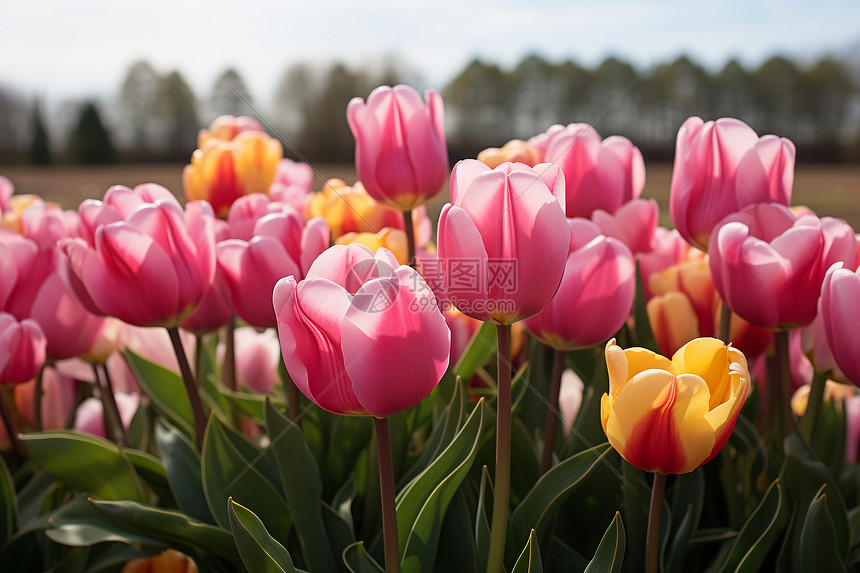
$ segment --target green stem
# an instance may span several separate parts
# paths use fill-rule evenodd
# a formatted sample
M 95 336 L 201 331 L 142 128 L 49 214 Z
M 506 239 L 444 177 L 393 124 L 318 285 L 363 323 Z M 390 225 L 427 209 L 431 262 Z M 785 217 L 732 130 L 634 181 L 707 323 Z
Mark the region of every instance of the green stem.
M 119 430 L 119 445 L 130 445 L 131 443 L 128 433 L 122 421 L 121 415 L 116 401 L 115 394 L 109 374 L 105 364 L 102 364 L 101 367 L 104 378 L 104 394 L 106 394 L 115 419 L 115 423 Z
M 403 212 L 404 224 L 404 229 L 407 240 L 407 253 L 409 266 L 416 268 L 415 254 L 416 250 L 414 228 L 412 217 L 412 210 Z
M 504 573 L 503 565 L 507 528 L 510 490 L 511 442 L 511 370 L 510 366 L 511 350 L 511 325 L 497 325 L 498 346 L 497 357 L 498 373 L 497 395 L 496 458 L 493 510 L 491 528 L 487 573 Z
M 550 468 L 552 464 L 552 455 L 554 450 L 557 431 L 557 423 L 560 415 L 559 408 L 559 400 L 561 379 L 565 361 L 566 351 L 555 349 L 554 354 L 550 394 L 550 402 L 546 419 L 544 445 L 539 475 L 545 474 Z
M 185 387 L 191 406 L 194 417 L 198 448 L 202 450 L 204 436 L 206 425 L 206 420 L 203 409 L 202 403 L 199 396 L 197 383 L 189 365 L 183 346 L 179 332 L 177 327 L 167 328 L 179 365 Z
M 812 382 L 805 412 L 801 421 L 801 430 L 807 442 L 811 444 L 815 434 L 822 407 L 826 383 L 826 377 L 815 370 Z
M 24 448 L 18 437 L 18 431 L 13 414 L 7 399 L 7 388 L 15 388 L 12 386 L 0 386 L 0 417 L 2 417 L 6 430 L 15 451 L 21 459 L 25 459 L 26 457 Z
M 728 305 L 723 300 L 721 302 L 719 329 L 719 339 L 721 340 L 726 344 L 731 343 L 730 339 L 732 312 Z
M 279 367 L 279 371 L 281 378 L 287 392 L 288 406 L 288 412 L 291 420 L 301 431 L 302 427 L 301 419 L 302 415 L 300 398 L 301 394 L 289 375 L 282 355 Z
M 399 547 L 395 503 L 395 488 L 393 464 L 388 418 L 379 419 L 374 417 L 377 445 L 383 528 L 383 532 L 385 563 L 385 573 L 400 573 Z
M 235 315 L 229 319 L 226 328 L 225 353 L 222 369 L 222 379 L 225 386 L 230 390 L 235 391 L 236 387 L 235 343 Z
M 44 365 L 39 371 L 36 377 L 33 399 L 33 408 L 34 410 L 33 415 L 34 427 L 36 431 L 40 431 L 43 429 L 42 418 L 43 418 L 42 411 L 43 381 Z
M 646 558 L 645 573 L 658 573 L 658 568 L 660 541 L 660 526 L 667 475 L 655 471 L 653 483 L 649 514 L 646 541 Z
M 778 377 L 778 401 L 775 419 L 777 435 L 781 440 L 792 432 L 794 426 L 793 415 L 790 408 L 791 388 L 791 379 L 789 349 L 789 330 L 776 330 L 774 338 Z

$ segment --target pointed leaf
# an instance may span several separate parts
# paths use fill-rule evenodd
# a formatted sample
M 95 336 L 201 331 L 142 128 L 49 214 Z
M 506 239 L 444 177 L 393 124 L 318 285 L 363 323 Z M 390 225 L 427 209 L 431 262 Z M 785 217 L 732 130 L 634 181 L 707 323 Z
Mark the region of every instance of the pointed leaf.
M 800 568 L 805 571 L 826 571 L 835 573 L 846 570 L 845 564 L 840 556 L 840 551 L 837 545 L 836 532 L 834 524 L 827 507 L 827 486 L 822 486 L 818 496 L 811 503 L 800 536 Z
M 322 496 L 322 487 L 319 471 L 315 460 L 307 445 L 300 429 L 274 408 L 267 400 L 265 416 L 271 451 L 277 463 L 283 488 L 293 521 L 295 527 L 301 541 L 305 560 L 309 568 L 315 572 L 337 571 L 337 566 L 329 542 L 321 508 Z
M 512 517 L 514 540 L 527 539 L 532 528 L 537 531 L 539 538 L 543 537 L 552 518 L 563 503 L 577 488 L 597 465 L 604 462 L 604 458 L 611 448 L 608 443 L 587 450 L 560 463 L 544 474 L 514 511 Z
M 291 528 L 291 521 L 288 508 L 280 493 L 253 465 L 249 465 L 229 440 L 221 422 L 212 415 L 207 426 L 202 453 L 202 476 L 204 493 L 210 510 L 219 525 L 226 528 L 230 526 L 226 503 L 228 498 L 232 497 L 239 503 L 248 508 L 262 519 L 273 536 L 283 543 L 288 539 Z
M 215 523 L 207 504 L 202 484 L 200 455 L 186 436 L 172 426 L 160 421 L 155 430 L 156 443 L 167 477 L 169 485 L 179 508 L 185 513 L 198 520 L 211 524 Z
M 187 436 L 194 440 L 195 434 L 192 408 L 181 377 L 174 372 L 159 365 L 149 361 L 130 351 L 126 350 L 123 354 L 129 367 L 143 390 L 149 398 L 158 413 L 162 415 Z
M 744 525 L 733 544 L 727 560 L 719 570 L 723 572 L 738 571 L 754 572 L 758 570 L 773 545 L 777 541 L 787 525 L 791 510 L 790 505 L 784 498 L 782 485 L 779 479 L 773 482 L 759 505 Z
M 13 479 L 11 474 L 2 456 L 0 456 L 0 547 L 10 537 L 15 533 L 19 521 L 17 496 Z
M 31 457 L 53 476 L 73 490 L 88 493 L 98 498 L 114 500 L 127 499 L 138 501 L 147 501 L 146 494 L 132 464 L 115 443 L 93 435 L 66 430 L 52 431 L 29 434 L 21 436 Z
M 398 535 L 402 549 L 402 570 L 406 573 L 414 571 L 433 571 L 440 531 L 449 503 L 470 469 L 476 454 L 483 418 L 483 400 L 480 400 L 467 421 L 448 448 L 421 474 L 416 478 L 405 495 L 401 496 L 397 503 L 397 513 Z
M 351 573 L 385 573 L 383 568 L 369 555 L 364 547 L 364 541 L 359 541 L 349 546 L 345 549 L 342 558 Z
M 263 524 L 255 514 L 230 498 L 227 509 L 235 543 L 245 567 L 252 573 L 297 573 L 291 557 L 285 548 L 277 541 L 271 537 Z
M 622 566 L 625 552 L 626 538 L 625 532 L 620 513 L 616 512 L 615 516 L 600 542 L 593 558 L 586 568 L 584 573 L 620 573 Z
M 146 506 L 130 501 L 103 501 L 89 500 L 93 507 L 99 512 L 128 530 L 146 535 L 161 540 L 170 545 L 190 546 L 232 561 L 238 561 L 235 548 L 231 546 L 231 535 L 227 530 L 197 521 L 179 512 Z
M 483 323 L 480 329 L 478 329 L 472 337 L 464 352 L 453 369 L 454 375 L 460 377 L 465 381 L 469 381 L 479 368 L 485 365 L 494 354 L 496 350 L 497 344 L 496 329 L 494 325 L 490 323 Z
M 511 572 L 512 573 L 543 573 L 542 563 L 535 530 L 531 530 L 528 540 L 524 549 L 517 560 Z

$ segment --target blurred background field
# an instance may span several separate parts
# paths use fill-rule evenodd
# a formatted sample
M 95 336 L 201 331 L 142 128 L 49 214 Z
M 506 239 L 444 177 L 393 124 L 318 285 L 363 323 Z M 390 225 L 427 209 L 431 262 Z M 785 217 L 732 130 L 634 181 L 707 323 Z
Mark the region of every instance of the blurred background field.
M 183 164 L 123 164 L 91 166 L 0 166 L 0 174 L 9 177 L 15 185 L 17 193 L 36 193 L 67 208 L 76 208 L 82 199 L 91 198 L 101 199 L 108 187 L 115 184 L 133 186 L 140 183 L 153 182 L 162 184 L 183 199 L 181 179 Z M 860 165 L 801 165 L 796 169 L 793 204 L 810 206 L 819 216 L 832 216 L 844 219 L 856 229 L 860 229 Z M 668 201 L 671 178 L 671 165 L 664 163 L 646 164 L 647 176 L 643 196 L 656 199 L 660 205 L 662 226 L 671 226 L 668 207 Z M 316 164 L 315 190 L 321 189 L 325 178 L 340 178 L 350 184 L 355 180 L 354 168 L 348 164 Z M 436 221 L 441 208 L 448 200 L 447 187 L 427 207 L 432 220 Z

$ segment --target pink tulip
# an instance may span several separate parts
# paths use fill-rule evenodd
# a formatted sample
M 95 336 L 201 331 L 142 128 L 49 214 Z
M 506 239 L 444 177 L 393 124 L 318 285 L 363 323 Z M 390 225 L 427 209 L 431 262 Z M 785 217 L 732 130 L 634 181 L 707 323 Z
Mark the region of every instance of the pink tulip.
M 27 381 L 36 376 L 45 362 L 45 352 L 47 341 L 41 328 L 37 322 L 31 319 L 25 319 L 19 322 L 13 315 L 5 312 L 0 312 L 0 385 L 18 384 Z
M 11 208 L 10 203 L 10 199 L 14 191 L 14 187 L 10 180 L 4 176 L 0 176 L 0 215 Z
M 259 332 L 254 327 L 240 327 L 235 330 L 236 368 L 237 378 L 244 386 L 253 391 L 262 394 L 269 394 L 280 382 L 279 367 L 281 360 L 281 350 L 277 334 L 274 330 L 270 329 Z M 223 360 L 225 349 L 224 344 L 218 344 L 218 351 L 219 360 Z
M 278 163 L 274 180 L 273 185 L 284 186 L 294 186 L 307 192 L 310 192 L 313 186 L 314 172 L 309 164 L 302 162 L 297 162 L 287 158 L 283 158 Z
M 20 320 L 31 318 L 37 321 L 47 337 L 47 357 L 52 360 L 69 358 L 85 352 L 94 342 L 103 323 L 103 319 L 90 313 L 77 299 L 63 280 L 60 273 L 63 258 L 60 249 L 54 245 L 52 240 L 46 240 L 42 249 L 33 241 L 15 234 L 0 237 L 0 309 L 10 313 Z
M 618 239 L 626 245 L 634 255 L 651 252 L 654 248 L 655 234 L 659 217 L 659 207 L 655 199 L 634 199 L 622 205 L 613 215 L 601 209 L 594 210 L 590 218 L 600 229 L 601 234 Z
M 837 365 L 848 379 L 856 385 L 860 386 L 860 338 L 857 334 L 856 329 L 860 315 L 860 272 L 842 268 L 837 264 L 827 271 L 821 290 L 821 315 L 827 342 Z
M 447 369 L 450 352 L 450 332 L 429 288 L 418 273 L 408 266 L 399 266 L 393 254 L 382 248 L 375 254 L 363 245 L 333 246 L 317 258 L 304 281 L 298 282 L 291 275 L 278 282 L 273 296 L 284 362 L 293 382 L 312 402 L 329 411 L 341 414 L 369 414 L 381 418 L 412 407 L 429 395 Z
M 753 130 L 739 119 L 725 118 L 705 123 L 700 117 L 690 117 L 678 131 L 670 197 L 670 212 L 675 226 L 688 242 L 707 251 L 712 230 L 724 217 L 757 203 L 775 202 L 786 206 L 790 203 L 794 176 L 795 147 L 791 141 L 771 135 L 759 138 Z
M 213 332 L 226 325 L 234 315 L 233 310 L 222 289 L 217 283 L 218 276 L 207 290 L 200 304 L 192 315 L 185 320 L 181 325 L 183 329 L 199 334 Z
M 601 235 L 597 226 L 584 218 L 568 219 L 570 230 L 569 251 L 561 284 L 553 298 L 542 311 L 524 322 L 527 329 L 547 345 L 560 350 L 569 350 L 593 346 L 606 341 L 623 326 L 631 312 L 635 288 L 635 263 L 631 252 L 621 241 Z
M 248 241 L 229 240 L 218 243 L 217 254 L 219 273 L 232 306 L 243 320 L 254 326 L 267 327 L 276 325 L 275 313 L 271 303 L 272 293 L 276 283 L 285 276 L 293 276 L 300 280 L 305 276 L 315 258 L 329 246 L 329 227 L 323 218 L 317 217 L 305 223 L 303 217 L 287 206 L 282 206 L 283 212 L 266 215 L 258 220 L 254 227 L 254 237 Z
M 378 201 L 386 203 L 402 211 L 411 210 L 436 195 L 443 187 L 448 170 L 448 157 L 444 128 L 443 105 L 441 97 L 435 90 L 426 90 L 424 102 L 413 88 L 403 85 L 393 87 L 382 86 L 375 89 L 365 102 L 360 98 L 352 98 L 347 109 L 347 117 L 350 128 L 356 140 L 356 170 L 368 193 Z
M 807 325 L 813 320 L 824 276 L 828 268 L 836 262 L 852 263 L 856 252 L 856 241 L 853 230 L 841 220 L 806 216 L 796 219 L 788 208 L 776 203 L 763 203 L 748 207 L 742 211 L 726 218 L 715 230 L 711 239 L 710 264 L 715 286 L 720 295 L 733 311 L 750 322 L 772 329 Z
M 559 396 L 559 409 L 564 421 L 562 428 L 565 437 L 569 437 L 573 430 L 573 427 L 582 404 L 584 389 L 584 383 L 572 369 L 565 369 L 562 373 Z
M 75 406 L 78 393 L 79 384 L 75 379 L 64 374 L 54 368 L 46 366 L 43 371 L 42 378 L 42 429 L 48 430 L 64 428 Z M 15 399 L 16 407 L 25 428 L 34 428 L 34 403 L 36 380 L 33 379 L 15 386 Z
M 91 397 L 86 399 L 78 406 L 75 416 L 73 427 L 76 430 L 89 433 L 103 438 L 107 437 L 105 431 L 103 403 L 99 398 Z M 140 398 L 139 394 L 119 393 L 115 394 L 116 405 L 119 411 L 121 422 L 124 427 L 128 428 L 139 406 Z
M 564 177 L 555 166 L 539 165 L 532 169 L 522 164 L 505 163 L 493 170 L 475 159 L 458 162 L 452 172 L 450 186 L 452 203 L 443 207 L 438 226 L 438 260 L 446 297 L 462 312 L 477 319 L 502 324 L 510 324 L 538 313 L 549 303 L 561 283 L 568 251 L 569 230 L 564 214 Z
M 611 214 L 616 212 L 622 205 L 640 196 L 645 184 L 645 167 L 641 152 L 626 137 L 614 136 L 604 139 L 588 124 L 570 124 L 566 128 L 554 131 L 550 138 L 543 161 L 555 163 L 563 170 L 566 186 L 566 213 L 568 217 L 589 217 L 598 208 Z
M 64 241 L 62 245 L 66 258 L 64 277 L 74 293 L 87 308 L 98 314 L 116 317 L 133 325 L 174 327 L 194 313 L 212 283 L 215 271 L 214 218 L 211 207 L 205 202 L 190 202 L 182 209 L 173 197 L 163 197 L 167 191 L 159 186 L 138 186 L 135 190 L 111 188 L 102 205 L 85 201 L 80 210 L 84 237 L 92 235 L 92 240 L 72 239 Z M 149 195 L 162 195 L 151 204 L 147 199 Z

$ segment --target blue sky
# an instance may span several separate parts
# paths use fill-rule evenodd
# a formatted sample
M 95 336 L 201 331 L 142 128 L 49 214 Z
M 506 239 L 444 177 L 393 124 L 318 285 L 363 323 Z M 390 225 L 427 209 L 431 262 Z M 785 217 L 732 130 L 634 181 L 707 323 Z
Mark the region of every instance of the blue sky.
M 6 0 L 0 7 L 0 83 L 50 98 L 114 94 L 130 62 L 143 58 L 162 71 L 178 69 L 200 96 L 208 94 L 218 74 L 228 66 L 236 66 L 257 98 L 268 100 L 286 66 L 296 61 L 328 62 L 338 59 L 357 65 L 392 54 L 421 71 L 429 84 L 439 88 L 470 59 L 475 56 L 513 66 L 525 53 L 535 52 L 552 59 L 571 58 L 588 66 L 613 53 L 644 67 L 686 53 L 712 68 L 735 56 L 752 66 L 775 52 L 805 58 L 860 45 L 860 3 L 855 0 L 783 1 L 724 0 L 635 2 L 631 0 L 580 1 L 544 0 L 540 2 L 441 0 L 412 3 L 394 0 L 353 2 L 253 0 L 169 1 L 126 2 L 119 0 Z

